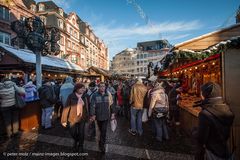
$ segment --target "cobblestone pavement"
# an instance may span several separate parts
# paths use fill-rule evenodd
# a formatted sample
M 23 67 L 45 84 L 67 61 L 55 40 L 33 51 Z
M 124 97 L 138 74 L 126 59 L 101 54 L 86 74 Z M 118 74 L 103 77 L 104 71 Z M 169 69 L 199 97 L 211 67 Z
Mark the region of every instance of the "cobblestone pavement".
M 156 141 L 151 132 L 151 127 L 150 123 L 144 124 L 144 133 L 142 137 L 137 136 L 133 136 L 128 133 L 129 122 L 123 118 L 118 118 L 118 125 L 116 131 L 112 132 L 109 126 L 107 136 L 106 154 L 104 155 L 99 152 L 97 145 L 98 138 L 95 140 L 91 140 L 86 137 L 84 146 L 86 154 L 78 155 L 72 152 L 72 144 L 73 142 L 67 130 L 61 127 L 61 125 L 56 121 L 54 128 L 49 130 L 37 130 L 27 133 L 23 133 L 18 137 L 1 144 L 0 150 L 2 154 L 0 156 L 0 160 L 5 159 L 18 159 L 22 160 L 28 159 L 32 159 L 36 160 L 41 159 L 56 159 L 60 160 L 65 159 L 85 159 L 89 160 L 100 159 L 105 159 L 109 160 L 116 159 L 132 160 L 141 159 L 158 159 L 181 160 L 188 160 L 193 159 L 194 146 L 191 141 L 187 136 L 175 134 L 175 132 L 170 129 L 171 140 L 165 141 L 161 143 Z

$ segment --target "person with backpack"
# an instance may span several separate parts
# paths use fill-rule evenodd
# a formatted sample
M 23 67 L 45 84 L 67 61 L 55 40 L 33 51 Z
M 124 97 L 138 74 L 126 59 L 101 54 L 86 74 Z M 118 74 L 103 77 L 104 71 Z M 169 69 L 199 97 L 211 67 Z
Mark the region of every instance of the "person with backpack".
M 69 76 L 65 78 L 65 82 L 63 84 L 60 88 L 59 98 L 62 103 L 63 107 L 63 109 L 66 105 L 66 102 L 68 97 L 73 91 L 74 87 L 73 78 L 70 76 Z
M 163 86 L 162 88 L 162 83 L 156 83 L 153 89 L 151 94 L 151 98 L 148 115 L 150 116 L 148 117 L 154 116 L 152 117 L 155 128 L 156 133 L 156 137 L 157 141 L 161 142 L 164 140 L 162 139 L 168 140 L 169 138 L 167 127 L 166 117 L 168 113 L 169 107 L 168 101 L 168 97 L 165 92 Z
M 16 96 L 15 94 L 25 95 L 25 91 L 24 88 L 20 87 L 17 86 L 14 82 L 7 78 L 5 78 L 0 84 L 0 112 L 2 116 L 4 124 L 4 127 L 3 127 L 6 132 L 6 139 L 17 136 L 19 132 L 19 108 L 16 107 Z
M 41 123 L 43 129 L 48 129 L 52 128 L 52 115 L 54 107 L 52 106 L 55 104 L 56 100 L 56 96 L 54 90 L 50 81 L 49 80 L 45 80 L 43 83 L 43 86 L 39 88 L 38 92 L 39 92 L 40 103 L 42 108 L 42 112 Z
M 222 91 L 220 85 L 216 83 L 212 82 L 208 82 L 201 87 L 201 94 L 202 100 L 199 105 L 202 109 L 198 117 L 199 123 L 197 132 L 195 133 L 195 137 L 197 140 L 197 151 L 195 155 L 195 160 L 230 160 L 231 154 L 228 147 L 227 142 L 230 136 L 232 123 L 233 125 L 234 116 L 231 110 L 228 105 L 224 103 L 222 96 Z

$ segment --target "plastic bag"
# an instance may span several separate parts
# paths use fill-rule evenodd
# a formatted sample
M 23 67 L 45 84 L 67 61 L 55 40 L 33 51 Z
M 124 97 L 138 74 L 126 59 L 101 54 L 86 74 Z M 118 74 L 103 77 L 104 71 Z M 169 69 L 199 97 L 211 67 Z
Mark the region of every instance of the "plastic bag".
M 111 123 L 111 130 L 114 132 L 116 130 L 117 124 L 117 120 L 116 119 L 112 119 L 110 123 Z
M 147 110 L 148 109 L 143 109 L 142 122 L 147 122 L 148 121 Z

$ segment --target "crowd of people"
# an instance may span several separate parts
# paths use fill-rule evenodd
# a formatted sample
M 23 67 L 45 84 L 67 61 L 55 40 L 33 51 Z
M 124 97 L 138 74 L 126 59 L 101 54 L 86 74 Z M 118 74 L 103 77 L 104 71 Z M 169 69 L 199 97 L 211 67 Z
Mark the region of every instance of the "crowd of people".
M 45 78 L 43 85 L 37 90 L 36 86 L 31 81 L 19 88 L 15 83 L 8 79 L 4 79 L 0 84 L 0 108 L 6 130 L 6 134 L 8 138 L 14 137 L 18 133 L 19 125 L 19 110 L 15 106 L 15 94 L 19 94 L 28 99 L 38 96 L 39 97 L 42 110 L 41 123 L 41 129 L 48 129 L 52 128 L 52 119 L 53 115 L 59 119 L 63 127 L 67 128 L 74 141 L 73 148 L 75 152 L 84 152 L 84 135 L 86 127 L 87 129 L 87 137 L 96 138 L 96 129 L 98 128 L 100 133 L 99 144 L 99 148 L 102 153 L 105 153 L 105 146 L 108 121 L 115 119 L 118 115 L 124 117 L 128 120 L 130 124 L 128 132 L 134 136 L 142 136 L 144 132 L 142 125 L 144 115 L 152 124 L 152 130 L 157 142 L 161 142 L 171 138 L 168 132 L 168 127 L 173 127 L 179 135 L 180 116 L 179 104 L 183 90 L 180 82 L 162 80 L 154 81 L 142 81 L 142 79 L 120 81 L 112 80 L 114 81 L 99 82 L 93 81 L 89 83 L 75 83 L 71 76 L 65 78 L 64 83 L 58 83 Z M 214 83 L 210 83 L 202 87 L 202 99 L 201 104 L 203 109 L 199 115 L 199 128 L 194 134 L 198 142 L 198 149 L 196 159 L 202 159 L 203 150 L 207 151 L 212 154 L 221 157 L 227 157 L 229 152 L 225 150 L 228 137 L 229 139 L 230 128 L 233 122 L 233 115 L 228 106 L 223 103 L 221 96 L 221 90 L 220 86 Z M 221 130 L 219 135 L 213 133 L 217 130 Z M 220 118 L 218 127 L 215 122 Z

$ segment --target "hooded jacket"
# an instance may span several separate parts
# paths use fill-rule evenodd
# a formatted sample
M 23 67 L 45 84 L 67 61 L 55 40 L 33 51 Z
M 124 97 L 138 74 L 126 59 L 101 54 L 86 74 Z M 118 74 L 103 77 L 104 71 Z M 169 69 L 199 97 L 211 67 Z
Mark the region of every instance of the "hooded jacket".
M 74 87 L 73 78 L 69 76 L 70 77 L 66 77 L 64 84 L 60 87 L 60 91 L 59 98 L 62 103 L 63 107 L 67 106 L 66 105 L 66 102 L 68 97 L 73 91 Z
M 15 83 L 9 80 L 7 81 L 6 81 L 2 83 L 0 83 L 0 105 L 1 109 L 3 109 L 9 107 L 14 106 L 16 102 L 15 99 L 15 89 L 17 93 L 22 94 L 24 95 L 25 93 L 24 89 L 22 87 L 18 87 Z

